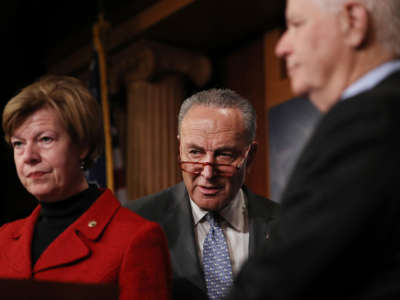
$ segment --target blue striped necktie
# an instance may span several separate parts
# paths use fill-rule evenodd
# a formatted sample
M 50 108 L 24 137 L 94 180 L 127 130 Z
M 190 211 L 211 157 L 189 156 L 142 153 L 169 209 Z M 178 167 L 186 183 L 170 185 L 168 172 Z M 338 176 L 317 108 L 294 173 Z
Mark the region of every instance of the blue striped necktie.
M 210 229 L 204 241 L 203 248 L 203 268 L 206 284 L 208 297 L 212 300 L 218 300 L 223 298 L 228 293 L 233 281 L 232 270 L 227 244 L 221 227 L 218 221 L 218 217 L 214 212 L 210 212 L 205 216 L 210 225 Z

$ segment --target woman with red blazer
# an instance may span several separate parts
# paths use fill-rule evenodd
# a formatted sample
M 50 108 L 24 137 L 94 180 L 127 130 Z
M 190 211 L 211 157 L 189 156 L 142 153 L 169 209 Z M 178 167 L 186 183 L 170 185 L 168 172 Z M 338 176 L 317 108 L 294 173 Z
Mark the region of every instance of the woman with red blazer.
M 12 146 L 18 176 L 25 188 L 38 200 L 39 204 L 29 217 L 0 226 L 0 278 L 27 279 L 67 282 L 100 284 L 113 283 L 119 287 L 119 300 L 138 299 L 169 299 L 170 289 L 170 268 L 168 250 L 164 234 L 157 224 L 146 220 L 122 206 L 109 189 L 101 189 L 87 183 L 84 172 L 102 152 L 103 134 L 100 109 L 97 102 L 81 82 L 75 78 L 64 76 L 48 76 L 27 87 L 7 103 L 3 113 L 3 128 L 6 140 Z

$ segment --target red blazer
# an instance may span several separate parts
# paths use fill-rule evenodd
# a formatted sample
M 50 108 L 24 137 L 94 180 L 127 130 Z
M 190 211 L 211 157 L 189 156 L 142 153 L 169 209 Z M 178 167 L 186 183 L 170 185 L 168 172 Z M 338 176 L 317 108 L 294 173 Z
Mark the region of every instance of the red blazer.
M 40 213 L 40 204 L 29 217 L 0 226 L 0 278 L 26 279 L 31 278 L 39 280 L 85 283 L 113 283 L 118 285 L 120 290 L 120 300 L 137 299 L 168 299 L 170 292 L 170 267 L 167 243 L 162 229 L 155 223 L 148 221 L 127 209 L 122 207 L 110 190 L 106 189 L 91 207 L 52 242 L 39 258 L 33 268 L 31 260 L 31 244 L 34 227 Z

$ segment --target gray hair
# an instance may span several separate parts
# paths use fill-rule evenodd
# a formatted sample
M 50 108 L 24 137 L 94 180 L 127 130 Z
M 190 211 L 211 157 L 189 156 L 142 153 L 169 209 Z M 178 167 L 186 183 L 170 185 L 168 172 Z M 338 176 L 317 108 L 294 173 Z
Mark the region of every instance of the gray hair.
M 228 89 L 211 89 L 199 92 L 186 99 L 181 105 L 178 117 L 178 135 L 180 135 L 182 122 L 185 116 L 192 106 L 196 105 L 203 106 L 221 108 L 236 108 L 240 110 L 243 117 L 245 129 L 247 133 L 249 144 L 255 140 L 256 132 L 256 113 L 254 107 L 250 103 L 250 102 L 232 90 Z
M 376 33 L 377 42 L 383 46 L 389 52 L 397 57 L 400 57 L 400 0 L 357 0 L 357 2 L 362 3 L 367 8 L 368 12 L 372 18 L 374 29 Z M 345 3 L 350 0 L 315 0 L 313 1 L 321 5 L 321 7 L 336 10 L 340 8 Z

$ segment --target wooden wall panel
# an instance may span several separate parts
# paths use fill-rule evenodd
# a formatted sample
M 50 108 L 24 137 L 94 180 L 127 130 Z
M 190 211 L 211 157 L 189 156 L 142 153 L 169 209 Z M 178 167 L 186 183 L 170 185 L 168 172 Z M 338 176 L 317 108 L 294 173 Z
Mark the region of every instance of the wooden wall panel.
M 257 133 L 258 151 L 254 162 L 246 179 L 246 183 L 255 193 L 266 196 L 268 195 L 267 153 L 266 134 L 266 116 L 264 80 L 264 54 L 263 47 L 264 45 L 262 40 L 258 40 L 245 47 L 241 48 L 226 56 L 223 61 L 220 71 L 222 75 L 221 81 L 223 86 L 234 90 L 247 99 L 253 104 L 256 110 L 258 122 Z
M 261 38 L 241 48 L 234 51 L 223 59 L 220 71 L 222 75 L 221 81 L 223 86 L 233 89 L 246 98 L 253 104 L 257 112 L 258 124 L 257 133 L 258 151 L 255 162 L 252 167 L 246 179 L 246 183 L 254 192 L 269 197 L 269 172 L 268 149 L 268 111 L 272 107 L 293 98 L 293 95 L 290 89 L 290 83 L 285 71 L 285 67 L 283 61 L 275 56 L 275 48 L 281 34 L 281 30 L 274 30 L 267 33 Z
M 183 85 L 180 77 L 170 75 L 157 82 L 139 81 L 133 82 L 128 84 L 128 102 L 127 109 L 128 113 L 127 124 L 128 129 L 127 144 L 126 174 L 127 180 L 128 199 L 131 200 L 147 195 L 155 193 L 179 182 L 181 178 L 178 167 L 177 128 L 176 116 L 178 111 L 178 108 L 184 97 L 183 89 Z
M 293 98 L 293 95 L 290 88 L 290 83 L 285 68 L 284 60 L 280 59 L 275 56 L 275 49 L 282 32 L 281 30 L 276 29 L 265 34 L 264 39 L 264 49 L 265 79 L 265 92 L 266 90 L 265 98 L 267 110 L 272 107 Z

